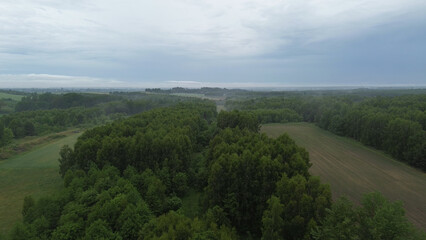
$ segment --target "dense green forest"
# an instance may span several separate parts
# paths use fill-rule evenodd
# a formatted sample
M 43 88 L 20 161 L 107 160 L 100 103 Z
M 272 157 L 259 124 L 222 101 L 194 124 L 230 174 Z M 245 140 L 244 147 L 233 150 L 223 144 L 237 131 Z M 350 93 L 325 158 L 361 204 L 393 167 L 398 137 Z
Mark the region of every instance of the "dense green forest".
M 114 101 L 120 98 L 107 94 L 90 94 L 74 93 L 56 94 L 48 93 L 40 94 L 34 93 L 30 95 L 25 97 L 16 105 L 15 109 L 17 112 L 33 110 L 61 109 L 65 109 L 73 107 L 92 107 L 100 103 Z
M 38 136 L 49 133 L 62 131 L 71 127 L 78 127 L 93 126 L 105 123 L 108 121 L 124 117 L 155 108 L 169 106 L 180 102 L 195 101 L 195 99 L 172 96 L 152 95 L 137 93 L 114 92 L 110 94 L 98 94 L 76 93 L 57 94 L 47 93 L 40 94 L 34 93 L 22 98 L 21 102 L 16 102 L 15 111 L 0 117 L 0 147 L 8 144 L 14 139 L 18 139 L 27 136 Z
M 0 118 L 0 139 L 4 139 L 7 140 L 6 136 L 8 135 L 18 139 L 27 136 L 31 136 L 40 135 L 51 132 L 58 132 L 67 128 L 67 127 L 80 125 L 84 123 L 95 123 L 100 120 L 102 113 L 98 108 L 89 108 L 75 107 L 77 108 L 47 110 L 27 111 L 5 115 Z M 3 129 L 3 135 L 1 133 Z
M 213 101 L 182 102 L 172 107 L 155 109 L 88 130 L 80 137 L 74 147 L 64 146 L 60 153 L 60 173 L 63 177 L 64 189 L 51 196 L 35 199 L 29 196 L 25 199 L 23 209 L 23 222 L 16 225 L 10 235 L 10 239 L 295 239 L 425 239 L 405 218 L 401 204 L 390 202 L 377 193 L 367 195 L 359 208 L 344 198 L 332 204 L 330 188 L 308 172 L 310 164 L 307 152 L 286 135 L 273 139 L 258 133 L 260 121 L 253 112 L 235 111 L 217 113 Z M 200 194 L 199 211 L 193 216 L 182 209 L 183 201 L 193 193 Z
M 227 109 L 234 109 L 247 110 L 257 115 L 263 123 L 274 122 L 280 122 L 301 121 L 314 122 L 319 126 L 336 134 L 353 138 L 369 146 L 383 150 L 399 160 L 426 171 L 426 94 L 415 94 L 395 96 L 384 96 L 366 97 L 354 94 L 341 96 L 299 96 L 264 98 L 254 98 L 245 100 L 227 101 Z M 281 112 L 287 113 L 280 117 Z

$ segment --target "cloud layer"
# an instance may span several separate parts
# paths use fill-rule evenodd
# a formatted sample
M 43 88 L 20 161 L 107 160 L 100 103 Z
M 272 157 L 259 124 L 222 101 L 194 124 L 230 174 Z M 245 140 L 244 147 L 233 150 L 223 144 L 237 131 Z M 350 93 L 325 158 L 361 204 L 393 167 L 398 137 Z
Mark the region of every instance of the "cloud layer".
M 125 0 L 121 1 L 103 0 L 84 1 L 28 0 L 3 0 L 0 4 L 0 74 L 14 74 L 47 73 L 54 75 L 91 76 L 90 79 L 120 79 L 120 84 L 139 85 L 146 83 L 180 81 L 253 83 L 261 80 L 282 85 L 300 82 L 307 84 L 317 84 L 323 81 L 332 84 L 347 84 L 362 81 L 395 84 L 424 82 L 425 71 L 417 66 L 424 63 L 425 43 L 417 40 L 426 39 L 425 22 L 426 2 L 422 0 L 361 0 L 357 1 L 343 0 L 273 0 L 269 1 L 181 0 L 165 0 L 151 1 Z M 368 70 L 360 59 L 373 59 L 373 64 L 381 63 L 384 69 Z M 406 66 L 395 76 L 391 69 L 407 61 L 418 67 Z M 389 63 L 389 56 L 406 58 Z M 75 77 L 74 85 L 86 83 L 79 77 Z M 415 49 L 406 49 L 413 44 Z

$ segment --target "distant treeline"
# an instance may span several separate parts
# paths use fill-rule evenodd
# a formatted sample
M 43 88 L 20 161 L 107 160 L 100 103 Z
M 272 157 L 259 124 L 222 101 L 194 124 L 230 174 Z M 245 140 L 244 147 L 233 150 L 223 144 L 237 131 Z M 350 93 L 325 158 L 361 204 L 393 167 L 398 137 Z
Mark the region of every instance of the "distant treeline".
M 292 239 L 407 239 L 420 240 L 425 236 L 414 229 L 404 216 L 404 212 L 400 204 L 391 203 L 377 193 L 366 196 L 360 208 L 343 199 L 332 205 L 329 186 L 321 184 L 318 177 L 311 176 L 307 170 L 310 166 L 308 153 L 286 135 L 273 139 L 258 133 L 259 121 L 251 112 L 220 112 L 216 119 L 216 107 L 212 102 L 201 101 L 197 103 L 180 103 L 172 107 L 156 109 L 86 131 L 72 148 L 64 146 L 60 153 L 60 172 L 64 180 L 64 188 L 53 195 L 35 200 L 31 197 L 25 198 L 22 212 L 23 222 L 16 225 L 10 235 L 11 240 L 20 239 L 147 239 L 262 239 L 269 240 Z M 194 191 L 201 195 L 200 202 L 190 202 L 198 211 L 191 218 L 182 208 L 184 198 L 189 202 Z
M 305 88 L 294 88 L 294 90 L 289 90 L 277 91 L 273 90 L 267 91 L 241 91 L 233 97 L 243 100 L 256 98 L 287 97 L 307 97 L 311 96 L 322 97 L 328 96 L 341 97 L 348 97 L 361 98 L 382 96 L 383 97 L 391 97 L 407 95 L 415 95 L 426 94 L 426 89 L 401 89 L 403 88 L 395 89 L 388 89 L 384 88 L 370 89 L 366 88 L 350 89 L 338 88 L 334 89 L 318 88 L 313 88 L 309 89 Z
M 183 102 L 199 101 L 199 99 L 186 98 L 174 96 L 153 95 L 138 93 L 121 93 L 118 92 L 110 94 L 82 94 L 78 93 L 56 94 L 47 93 L 41 94 L 33 94 L 22 99 L 16 106 L 16 112 L 4 115 L 0 117 L 0 147 L 10 143 L 13 138 L 18 139 L 27 136 L 36 136 L 48 133 L 62 131 L 70 127 L 74 127 L 100 124 L 104 123 L 110 119 L 116 119 L 156 108 L 169 106 Z
M 0 94 L 1 92 L 14 95 L 28 95 L 28 93 L 16 90 L 8 89 L 0 89 Z
M 16 112 L 35 110 L 62 109 L 65 109 L 73 107 L 92 107 L 100 103 L 108 102 L 120 99 L 115 96 L 107 94 L 85 94 L 77 93 L 55 94 L 50 93 L 38 94 L 34 93 L 23 98 L 15 107 Z
M 302 117 L 295 111 L 291 109 L 287 108 L 282 108 L 284 109 L 266 109 L 248 110 L 248 112 L 250 112 L 254 114 L 258 119 L 261 123 L 283 123 L 294 122 L 298 122 L 302 121 Z
M 426 171 L 426 94 L 408 95 L 389 97 L 363 97 L 355 95 L 341 96 L 326 96 L 322 97 L 312 96 L 262 98 L 239 101 L 227 101 L 227 108 L 246 110 L 260 114 L 265 111 L 265 118 L 270 118 L 271 112 L 289 109 L 299 114 L 299 120 L 316 123 L 320 127 L 340 135 L 353 138 L 367 145 L 383 150 L 399 160 Z M 286 117 L 272 119 L 276 122 L 286 122 L 289 116 L 294 116 L 293 112 Z M 291 119 L 297 120 L 297 116 Z
M 89 108 L 75 107 L 77 108 L 48 110 L 28 111 L 5 115 L 0 118 L 0 128 L 3 127 L 11 130 L 15 138 L 21 138 L 27 136 L 31 136 L 40 135 L 51 132 L 56 132 L 61 131 L 69 127 L 81 125 L 81 124 L 92 123 L 96 124 L 97 121 L 99 121 L 103 114 L 99 108 Z
M 246 90 L 236 89 L 217 88 L 213 88 L 205 87 L 198 89 L 193 89 L 178 87 L 174 87 L 176 88 L 167 89 L 153 88 L 149 88 L 145 89 L 146 92 L 159 93 L 171 94 L 174 93 L 184 93 L 199 94 L 203 94 L 207 96 L 224 96 L 230 94 L 236 94 L 238 93 L 247 92 Z

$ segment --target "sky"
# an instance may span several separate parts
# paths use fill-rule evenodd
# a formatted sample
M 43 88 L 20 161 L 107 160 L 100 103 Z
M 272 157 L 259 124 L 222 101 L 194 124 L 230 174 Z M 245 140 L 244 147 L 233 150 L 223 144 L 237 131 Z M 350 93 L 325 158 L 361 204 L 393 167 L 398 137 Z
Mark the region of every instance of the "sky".
M 187 87 L 268 88 L 347 86 L 374 87 L 381 86 L 426 86 L 426 0 L 211 0 L 0 0 L 0 88 L 20 88 L 75 87 L 108 88 Z

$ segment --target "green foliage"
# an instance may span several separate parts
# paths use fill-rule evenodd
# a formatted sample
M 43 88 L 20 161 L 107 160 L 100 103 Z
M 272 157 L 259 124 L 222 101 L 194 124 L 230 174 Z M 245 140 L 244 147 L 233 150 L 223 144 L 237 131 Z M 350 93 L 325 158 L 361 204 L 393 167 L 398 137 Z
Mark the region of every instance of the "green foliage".
M 0 88 L 0 115 L 4 114 L 8 114 L 14 112 L 15 107 L 17 103 L 21 100 L 23 93 L 21 92 L 6 90 L 1 90 Z
M 35 206 L 35 202 L 33 198 L 30 196 L 26 196 L 24 199 L 23 207 L 22 211 L 22 215 L 24 220 L 24 222 L 32 222 L 32 221 L 34 218 L 34 211 L 33 207 Z
M 173 177 L 172 184 L 172 188 L 177 195 L 181 197 L 185 195 L 185 194 L 188 190 L 188 179 L 186 174 L 181 172 L 179 174 L 178 172 L 174 178 Z
M 329 92 L 328 95 L 319 97 L 312 94 L 308 96 L 276 97 L 252 99 L 244 101 L 233 101 L 227 102 L 227 108 L 232 109 L 248 110 L 254 113 L 264 111 L 264 117 L 259 117 L 264 122 L 282 122 L 280 117 L 274 117 L 273 113 L 279 111 L 293 111 L 303 117 L 303 121 L 314 122 L 319 126 L 336 134 L 350 137 L 360 141 L 364 144 L 383 150 L 399 160 L 426 171 L 426 94 L 414 94 L 388 97 L 378 96 L 373 97 L 354 94 L 349 94 L 342 96 L 333 96 Z M 289 112 L 287 116 L 295 115 Z
M 326 208 L 330 207 L 331 203 L 331 193 L 328 185 L 321 185 L 319 179 L 311 176 L 307 178 L 301 175 L 296 175 L 290 178 L 284 174 L 281 179 L 277 182 L 276 196 L 272 196 L 269 200 L 269 204 L 268 208 L 263 215 L 263 238 L 270 239 L 274 236 L 285 236 L 285 239 L 310 239 L 310 232 L 312 228 L 318 225 L 318 222 L 324 218 L 326 214 Z
M 85 239 L 102 240 L 121 240 L 122 238 L 118 235 L 113 233 L 111 229 L 105 221 L 101 220 L 97 220 L 88 227 L 85 232 Z
M 56 94 L 48 93 L 38 94 L 34 93 L 30 95 L 22 98 L 20 102 L 16 105 L 15 109 L 17 112 L 26 111 L 38 110 L 59 109 L 65 109 L 73 107 L 92 107 L 100 103 L 113 101 L 118 99 L 120 99 L 116 96 L 105 94 L 84 94 L 76 93 Z
M 136 239 L 142 226 L 152 218 L 152 212 L 135 187 L 127 180 L 121 177 L 119 171 L 113 167 L 107 167 L 101 170 L 92 167 L 87 174 L 78 170 L 67 172 L 66 176 L 68 184 L 65 190 L 52 197 L 42 198 L 35 202 L 31 197 L 25 198 L 23 211 L 24 221 L 24 225 L 17 225 L 12 232 L 12 239 L 20 239 L 22 235 L 27 239 L 37 236 L 45 236 L 45 239 L 79 239 L 83 238 L 90 239 Z
M 260 127 L 260 123 L 255 114 L 248 112 L 243 112 L 236 110 L 229 112 L 222 111 L 218 114 L 217 119 L 217 126 L 222 129 L 229 128 L 234 128 L 238 127 L 241 129 L 247 129 L 256 132 L 258 132 Z
M 72 168 L 75 164 L 74 160 L 73 151 L 68 145 L 64 145 L 60 150 L 59 155 L 60 153 L 59 164 L 59 172 L 62 177 L 64 177 L 67 170 Z
M 193 239 L 210 239 L 214 240 L 225 239 L 238 239 L 235 232 L 224 226 L 220 227 L 220 228 L 215 225 L 208 226 L 205 222 L 201 221 L 196 218 L 192 220 L 184 216 L 173 211 L 168 213 L 152 220 L 147 224 L 144 227 L 141 232 L 139 239 L 174 239 L 178 240 Z
M 157 214 L 157 215 L 162 213 L 166 203 L 166 196 L 165 191 L 166 193 L 166 187 L 160 179 L 153 173 L 148 168 L 143 174 L 142 172 L 142 177 L 144 185 L 144 187 L 143 191 L 141 191 L 152 211 Z
M 164 171 L 162 179 L 170 191 L 172 181 L 185 181 L 185 177 L 181 175 L 174 179 L 178 174 L 187 172 L 190 164 L 191 156 L 195 150 L 202 147 L 205 141 L 199 141 L 198 135 L 212 134 L 207 124 L 214 116 L 215 108 L 213 104 L 205 102 L 197 105 L 189 104 L 182 104 L 172 108 L 165 108 L 153 110 L 136 116 L 101 127 L 86 131 L 75 145 L 74 149 L 75 167 L 79 169 L 87 170 L 92 162 L 100 168 L 108 164 L 115 166 L 122 172 L 129 164 L 140 171 L 150 168 L 156 173 Z M 185 186 L 181 189 L 176 189 L 178 194 L 182 194 L 185 190 Z
M 77 222 L 75 223 L 68 223 L 61 225 L 53 231 L 52 236 L 51 234 L 51 239 L 65 240 L 70 239 L 76 239 L 80 238 L 81 234 L 82 230 L 83 232 L 83 227 L 81 223 Z
M 298 122 L 302 121 L 302 117 L 295 111 L 291 109 L 286 108 L 282 109 L 259 109 L 247 111 L 256 115 L 260 123 L 283 123 L 294 122 Z
M 170 212 L 166 214 L 152 220 L 143 228 L 142 233 L 141 239 L 190 239 L 193 234 L 193 230 L 191 224 L 191 220 L 182 215 L 180 215 L 174 212 Z
M 9 238 L 13 240 L 27 240 L 31 238 L 36 236 L 32 235 L 27 225 L 21 224 L 23 223 L 19 223 L 15 225 L 15 226 L 12 230 Z
M 205 217 L 208 224 L 212 225 L 223 226 L 221 225 L 227 226 L 231 226 L 231 223 L 228 217 L 227 218 L 227 213 L 220 207 L 216 205 L 216 206 L 213 207 L 208 209 L 208 210 Z
M 284 171 L 291 176 L 299 174 L 303 176 L 309 176 L 308 172 L 309 162 L 307 153 L 296 145 L 288 136 L 284 135 L 276 139 L 270 139 L 263 135 L 257 134 L 247 130 L 233 129 L 227 128 L 219 133 L 211 142 L 208 161 L 209 168 L 208 185 L 206 188 L 206 205 L 209 207 L 218 207 L 224 211 L 225 215 L 240 233 L 250 232 L 255 235 L 260 235 L 261 229 L 262 214 L 266 207 L 266 203 L 275 190 L 276 184 Z
M 257 133 L 259 123 L 254 114 L 239 112 L 221 113 L 220 128 L 215 127 L 215 106 L 207 101 L 198 104 L 186 103 L 167 108 L 154 110 L 86 131 L 78 140 L 73 149 L 65 145 L 60 152 L 60 172 L 63 177 L 65 189 L 52 196 L 41 198 L 36 201 L 30 197 L 25 198 L 23 209 L 24 222 L 17 225 L 11 233 L 11 239 L 209 239 L 305 239 L 322 239 L 326 236 L 346 236 L 355 240 L 358 233 L 361 239 L 393 239 L 395 232 L 402 233 L 409 228 L 398 204 L 390 204 L 382 198 L 376 196 L 368 197 L 363 203 L 363 210 L 352 211 L 352 206 L 344 203 L 331 208 L 331 195 L 328 186 L 321 184 L 318 178 L 310 176 L 308 170 L 310 166 L 308 153 L 286 135 L 273 139 Z M 204 210 L 190 218 L 182 214 L 182 198 L 187 197 L 190 187 L 204 188 L 202 195 Z M 342 220 L 333 211 L 339 211 L 346 216 L 340 225 L 332 223 Z M 344 227 L 353 224 L 357 231 Z M 351 217 L 354 211 L 357 217 Z
M 5 127 L 11 129 L 15 138 L 21 138 L 27 136 L 40 135 L 52 132 L 56 132 L 64 130 L 68 127 L 77 126 L 83 124 L 92 124 L 104 121 L 104 115 L 99 108 L 84 108 L 79 107 L 65 110 L 54 109 L 52 110 L 47 110 L 27 111 L 5 115 L 0 118 L 0 122 L 3 122 Z
M 106 122 L 111 119 L 124 119 L 125 116 L 143 112 L 151 109 L 179 104 L 181 102 L 193 103 L 195 100 L 191 98 L 185 98 L 170 96 L 165 96 L 142 94 L 123 93 L 103 94 L 74 93 L 56 94 L 46 93 L 42 94 L 34 93 L 23 98 L 16 106 L 16 112 L 0 117 L 0 124 L 7 129 L 11 130 L 14 135 L 10 135 L 10 130 L 7 131 L 7 137 L 3 137 L 2 129 L 0 129 L 0 146 L 8 144 L 13 137 L 17 139 L 27 136 L 37 136 L 53 132 L 59 132 L 71 127 L 85 127 Z M 209 119 L 215 116 L 215 113 L 205 111 L 204 119 Z M 204 144 L 208 144 L 208 136 L 200 134 L 196 136 L 204 139 Z M 4 103 L 1 100 L 0 104 Z
M 353 203 L 345 198 L 341 198 L 332 205 L 331 209 L 327 209 L 327 213 L 326 217 L 323 221 L 319 232 L 316 228 L 312 230 L 314 239 L 336 239 L 361 240 L 357 232 L 360 226 L 357 218 L 355 209 L 353 207 Z
M 344 198 L 340 198 L 331 208 L 327 210 L 327 215 L 323 221 L 322 226 L 312 230 L 314 239 L 350 239 L 354 240 L 367 239 L 387 240 L 418 239 L 424 239 L 425 235 L 417 231 L 413 227 L 404 216 L 404 211 L 400 202 L 393 203 L 385 199 L 380 193 L 376 193 L 366 194 L 363 199 L 361 207 L 354 207 L 353 204 Z
M 12 130 L 9 128 L 5 128 L 0 121 L 0 147 L 6 145 L 11 142 L 14 137 Z
M 280 203 L 280 199 L 276 196 L 272 196 L 267 202 L 268 204 L 268 208 L 264 212 L 262 219 L 263 226 L 262 231 L 262 240 L 279 240 L 285 238 L 281 234 L 282 229 L 284 226 L 284 221 L 281 216 L 284 211 L 284 205 Z
M 409 238 L 411 229 L 409 223 L 405 217 L 404 219 L 404 210 L 401 202 L 391 203 L 380 194 L 376 192 L 364 196 L 362 203 L 363 208 L 359 209 L 360 227 L 360 237 L 363 239 L 405 239 Z

